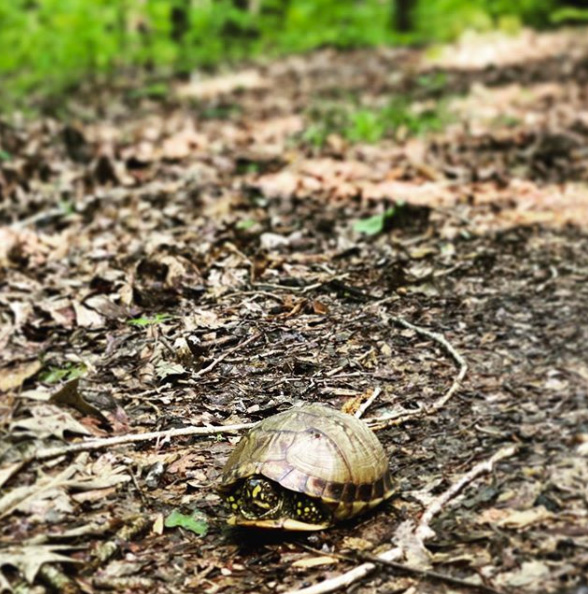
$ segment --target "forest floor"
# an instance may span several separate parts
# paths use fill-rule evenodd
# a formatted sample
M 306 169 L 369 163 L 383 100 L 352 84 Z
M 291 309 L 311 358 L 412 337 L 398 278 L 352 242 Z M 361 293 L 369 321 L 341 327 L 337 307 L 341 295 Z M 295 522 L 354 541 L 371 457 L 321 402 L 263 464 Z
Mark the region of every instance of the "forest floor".
M 588 35 L 579 30 L 468 38 L 440 52 L 407 49 L 314 52 L 176 86 L 164 97 L 107 90 L 71 104 L 75 118 L 0 121 L 0 518 L 0 591 L 25 592 L 288 592 L 323 584 L 362 563 L 353 555 L 398 547 L 398 561 L 445 577 L 381 567 L 347 587 L 353 593 L 530 592 L 587 592 L 588 558 Z M 229 531 L 215 485 L 239 432 L 154 439 L 58 454 L 57 446 L 144 432 L 257 421 L 305 400 L 341 406 L 380 389 L 365 418 L 397 417 L 377 434 L 389 455 L 397 495 L 369 514 L 324 531 L 301 535 Z M 443 406 L 429 407 L 451 387 L 459 368 L 441 341 L 394 321 L 395 317 L 443 336 L 469 366 L 464 380 Z M 407 537 L 439 494 L 444 499 L 430 519 L 431 533 L 417 545 Z M 499 452 L 506 452 L 489 473 L 471 475 L 460 493 L 448 491 L 471 471 Z M 390 104 L 396 129 L 379 139 L 377 113 Z M 378 142 L 357 142 L 367 133 Z

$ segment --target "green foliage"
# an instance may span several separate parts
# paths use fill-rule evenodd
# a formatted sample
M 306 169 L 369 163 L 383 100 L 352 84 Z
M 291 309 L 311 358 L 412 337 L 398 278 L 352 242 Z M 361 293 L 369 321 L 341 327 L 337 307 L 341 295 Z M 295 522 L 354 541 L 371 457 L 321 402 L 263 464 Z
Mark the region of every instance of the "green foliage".
M 471 29 L 481 31 L 486 31 L 497 27 L 506 32 L 518 32 L 518 23 L 522 22 L 537 26 L 548 24 L 549 16 L 558 3 L 556 0 L 434 0 L 417 2 L 417 6 L 413 16 L 420 39 L 443 41 L 449 41 L 461 34 L 464 30 Z
M 588 23 L 588 8 L 582 8 L 566 7 L 554 11 L 550 16 L 550 21 L 555 24 L 566 23 Z
M 62 381 L 70 381 L 84 375 L 86 371 L 86 366 L 82 364 L 75 365 L 71 363 L 68 363 L 61 367 L 54 367 L 52 366 L 47 369 L 42 371 L 39 376 L 40 381 L 45 383 L 52 384 L 58 383 Z
M 196 510 L 190 515 L 183 514 L 177 510 L 173 510 L 166 518 L 164 524 L 166 528 L 181 527 L 191 531 L 200 536 L 205 536 L 208 531 L 208 520 L 205 514 L 197 510 Z
M 566 21 L 586 21 L 586 9 L 565 8 L 564 3 L 553 0 L 420 0 L 413 11 L 414 31 L 399 37 L 392 29 L 393 0 L 263 0 L 249 4 L 231 0 L 11 0 L 0 3 L 0 87 L 3 92 L 3 109 L 26 95 L 56 96 L 88 78 L 99 82 L 119 71 L 189 72 L 195 68 L 258 55 L 299 52 L 326 45 L 342 48 L 376 45 L 398 41 L 418 42 L 450 40 L 467 28 L 482 29 L 498 27 L 506 31 L 516 31 L 521 23 L 542 24 Z M 356 114 L 353 135 L 378 137 L 378 119 L 367 112 Z M 155 85 L 145 89 L 143 97 L 165 97 L 165 86 Z M 184 27 L 179 27 L 171 16 L 174 9 L 186 10 Z M 243 3 L 252 8 L 241 10 Z
M 168 320 L 172 318 L 172 316 L 168 314 L 161 314 L 157 313 L 152 317 L 141 317 L 128 320 L 127 323 L 130 325 L 138 327 L 143 327 L 155 325 L 163 322 Z
M 356 221 L 353 226 L 354 231 L 371 236 L 377 235 L 385 230 L 396 211 L 396 207 L 391 207 L 381 214 L 376 215 Z
M 411 101 L 409 97 L 400 96 L 393 99 L 385 106 L 380 108 L 359 107 L 350 111 L 344 104 L 327 104 L 315 107 L 309 111 L 310 123 L 302 135 L 302 141 L 316 148 L 322 147 L 330 134 L 336 133 L 353 143 L 361 142 L 368 143 L 375 143 L 388 136 L 415 136 L 442 130 L 451 119 L 444 101 L 420 103 Z M 426 81 L 435 84 L 439 81 Z
M 344 128 L 343 133 L 346 138 L 352 142 L 359 142 L 376 143 L 384 137 L 387 131 L 387 123 L 385 118 L 383 112 L 374 111 L 367 109 L 360 109 L 350 114 L 348 125 Z
M 243 231 L 249 230 L 257 224 L 257 221 L 253 219 L 243 219 L 237 222 L 235 226 L 236 229 Z
M 330 45 L 341 48 L 380 44 L 389 41 L 391 36 L 390 25 L 389 5 L 379 0 L 365 0 L 361 2 L 334 0 L 291 0 L 282 25 L 283 31 L 276 30 L 271 33 L 272 42 L 285 52 L 302 51 L 325 45 Z

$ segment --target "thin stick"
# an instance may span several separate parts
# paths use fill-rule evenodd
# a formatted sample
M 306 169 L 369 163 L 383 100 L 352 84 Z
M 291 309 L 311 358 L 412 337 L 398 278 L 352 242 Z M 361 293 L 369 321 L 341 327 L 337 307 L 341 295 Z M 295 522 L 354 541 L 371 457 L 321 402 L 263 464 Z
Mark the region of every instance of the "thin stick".
M 371 405 L 376 399 L 382 391 L 380 386 L 376 386 L 373 391 L 369 398 L 359 407 L 355 414 L 356 418 L 361 418 L 365 412 Z
M 448 583 L 459 586 L 476 589 L 491 594 L 503 594 L 496 590 L 483 584 L 474 583 L 454 577 L 450 575 L 429 570 L 421 569 L 392 561 L 386 561 L 377 556 L 367 552 L 358 550 L 353 552 L 354 556 L 331 552 L 328 554 L 337 559 L 350 562 L 356 562 L 358 558 L 362 560 L 392 568 L 405 573 L 429 579 L 442 581 Z M 316 555 L 323 555 L 323 552 L 300 542 L 300 547 Z
M 508 446 L 501 449 L 490 458 L 477 464 L 471 469 L 458 481 L 452 485 L 444 492 L 431 502 L 421 517 L 419 524 L 416 530 L 416 534 L 419 539 L 425 540 L 435 535 L 430 526 L 430 524 L 434 516 L 438 514 L 449 501 L 458 495 L 461 490 L 476 479 L 480 475 L 491 472 L 495 464 L 501 460 L 513 456 L 516 451 L 516 446 Z
M 445 337 L 440 334 L 415 325 L 402 318 L 394 316 L 386 317 L 386 321 L 390 320 L 399 325 L 412 330 L 421 335 L 431 339 L 439 344 L 447 351 L 457 364 L 459 368 L 458 374 L 454 379 L 449 389 L 429 406 L 425 406 L 412 410 L 400 413 L 396 412 L 389 415 L 375 419 L 371 419 L 369 422 L 373 430 L 379 430 L 395 424 L 399 424 L 409 418 L 417 416 L 433 414 L 443 408 L 459 388 L 467 372 L 468 368 L 466 361 L 456 349 L 449 343 Z M 385 303 L 382 300 L 379 304 Z
M 409 566 L 396 562 L 384 560 L 377 556 L 359 550 L 356 555 L 363 560 L 385 566 L 403 572 L 428 579 L 440 581 L 463 588 L 468 588 L 477 590 L 491 594 L 501 594 L 499 591 L 480 583 L 474 583 L 445 574 L 434 571 L 421 569 Z
M 434 535 L 429 525 L 434 516 L 440 512 L 447 503 L 454 497 L 468 484 L 484 473 L 491 471 L 495 463 L 513 455 L 516 451 L 516 447 L 512 446 L 500 450 L 489 459 L 476 465 L 428 506 L 414 532 L 416 537 L 429 538 Z M 326 594 L 350 586 L 372 573 L 377 567 L 376 563 L 368 562 L 360 565 L 345 573 L 309 587 L 290 591 L 285 594 Z M 378 561 L 393 562 L 403 558 L 404 552 L 400 547 L 395 547 L 384 552 L 377 556 Z
M 236 351 L 249 344 L 261 336 L 261 333 L 256 333 L 244 341 L 226 351 L 221 355 L 215 359 L 206 367 L 193 374 L 193 377 L 200 377 L 212 370 L 214 367 L 228 356 Z
M 134 434 L 129 434 L 107 438 L 95 439 L 67 445 L 38 451 L 31 456 L 24 459 L 24 464 L 33 461 L 42 461 L 77 452 L 97 450 L 128 443 L 147 441 L 193 435 L 212 435 L 245 430 L 253 427 L 255 423 L 238 424 L 221 426 L 201 427 L 195 427 L 193 426 L 175 429 Z

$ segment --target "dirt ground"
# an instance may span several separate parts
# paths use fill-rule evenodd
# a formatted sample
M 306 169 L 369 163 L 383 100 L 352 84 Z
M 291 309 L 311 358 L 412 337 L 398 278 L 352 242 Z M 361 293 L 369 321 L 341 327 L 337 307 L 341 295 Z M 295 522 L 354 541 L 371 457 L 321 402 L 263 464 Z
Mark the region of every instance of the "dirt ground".
M 548 592 L 586 594 L 588 582 L 588 35 L 579 30 L 469 38 L 434 55 L 426 50 L 319 51 L 175 86 L 165 98 L 110 89 L 72 102 L 70 116 L 0 121 L 0 518 L 0 590 L 20 592 L 289 592 L 326 582 L 362 563 L 357 554 L 401 547 L 400 561 L 422 572 L 381 567 L 346 588 L 353 593 Z M 148 440 L 42 458 L 52 447 L 136 433 L 254 422 L 301 402 L 325 402 L 339 408 L 378 388 L 381 392 L 364 416 L 370 420 L 394 416 L 400 419 L 377 432 L 389 456 L 397 495 L 371 513 L 321 532 L 299 535 L 230 530 L 214 487 L 239 432 Z M 313 110 L 328 115 L 336 105 L 377 105 L 403 94 L 419 113 L 443 102 L 451 116 L 440 130 L 417 136 L 402 127 L 375 144 L 352 143 L 333 128 L 319 145 L 308 140 Z M 511 454 L 449 498 L 432 518 L 426 549 L 414 553 L 401 528 L 417 525 L 428 506 L 478 464 L 511 445 Z M 442 335 L 469 365 L 465 380 L 447 402 L 433 411 L 426 409 L 449 389 L 459 370 L 442 343 L 393 321 L 395 317 Z M 193 517 L 193 529 L 169 525 L 172 512 Z M 364 218 L 380 229 L 360 232 Z

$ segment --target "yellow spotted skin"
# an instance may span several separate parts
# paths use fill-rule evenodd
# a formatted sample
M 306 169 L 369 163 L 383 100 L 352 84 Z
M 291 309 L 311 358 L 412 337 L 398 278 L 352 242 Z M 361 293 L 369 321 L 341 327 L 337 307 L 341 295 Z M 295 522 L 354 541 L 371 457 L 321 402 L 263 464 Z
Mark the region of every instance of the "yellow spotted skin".
M 219 491 L 232 515 L 228 522 L 232 524 L 291 530 L 315 530 L 327 527 L 336 521 L 353 517 L 374 507 L 392 495 L 391 478 L 386 454 L 378 439 L 365 423 L 328 406 L 316 404 L 294 408 L 265 419 L 241 439 L 224 467 Z

